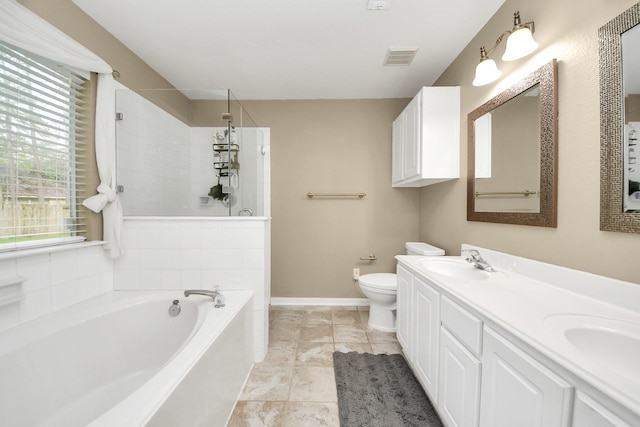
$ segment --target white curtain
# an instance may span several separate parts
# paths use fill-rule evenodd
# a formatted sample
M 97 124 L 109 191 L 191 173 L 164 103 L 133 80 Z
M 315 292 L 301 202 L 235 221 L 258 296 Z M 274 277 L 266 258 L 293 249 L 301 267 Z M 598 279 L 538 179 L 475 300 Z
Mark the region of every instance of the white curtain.
M 68 66 L 98 73 L 98 80 L 95 139 L 98 170 L 101 182 L 97 190 L 98 194 L 87 199 L 82 203 L 94 212 L 103 212 L 104 240 L 108 242 L 105 247 L 111 258 L 116 258 L 122 254 L 120 243 L 120 234 L 123 218 L 122 209 L 115 190 L 115 93 L 112 69 L 108 64 L 92 52 L 14 0 L 0 0 L 0 40 L 17 47 Z

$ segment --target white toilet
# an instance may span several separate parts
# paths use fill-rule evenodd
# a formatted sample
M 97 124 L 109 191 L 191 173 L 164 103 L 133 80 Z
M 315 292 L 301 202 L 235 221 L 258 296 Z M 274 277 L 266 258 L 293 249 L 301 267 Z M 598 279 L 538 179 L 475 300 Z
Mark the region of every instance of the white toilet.
M 359 281 L 359 285 L 361 290 L 370 302 L 370 306 L 368 326 L 373 329 L 388 332 L 394 332 L 395 330 L 397 285 L 396 274 L 392 273 L 374 273 L 360 276 Z M 432 256 L 441 256 L 445 254 L 444 250 L 422 242 L 407 242 L 405 246 L 407 255 Z

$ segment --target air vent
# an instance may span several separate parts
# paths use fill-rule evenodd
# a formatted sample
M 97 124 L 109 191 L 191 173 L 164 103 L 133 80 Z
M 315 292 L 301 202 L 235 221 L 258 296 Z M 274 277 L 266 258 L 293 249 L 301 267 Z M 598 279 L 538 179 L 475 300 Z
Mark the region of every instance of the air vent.
M 419 48 L 416 47 L 411 47 L 407 48 L 389 48 L 386 55 L 383 65 L 386 66 L 406 66 L 410 65 L 416 54 Z
M 368 9 L 371 10 L 388 10 L 390 6 L 390 0 L 369 0 L 368 3 Z

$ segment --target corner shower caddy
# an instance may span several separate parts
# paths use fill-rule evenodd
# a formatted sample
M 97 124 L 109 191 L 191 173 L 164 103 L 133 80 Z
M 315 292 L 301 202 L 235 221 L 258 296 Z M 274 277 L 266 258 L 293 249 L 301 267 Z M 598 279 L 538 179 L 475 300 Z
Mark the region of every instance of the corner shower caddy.
M 214 159 L 213 164 L 213 168 L 216 172 L 216 176 L 218 179 L 218 184 L 212 188 L 210 195 L 215 199 L 221 200 L 224 206 L 233 205 L 234 201 L 233 191 L 239 177 L 239 170 L 240 166 L 238 157 L 239 157 L 240 146 L 234 141 L 236 133 L 235 127 L 230 126 L 229 129 L 225 129 L 223 133 L 217 132 L 212 146 Z M 216 197 L 217 195 L 213 189 L 218 187 L 220 197 Z M 235 174 L 235 186 L 232 180 Z M 221 182 L 226 180 L 226 183 Z

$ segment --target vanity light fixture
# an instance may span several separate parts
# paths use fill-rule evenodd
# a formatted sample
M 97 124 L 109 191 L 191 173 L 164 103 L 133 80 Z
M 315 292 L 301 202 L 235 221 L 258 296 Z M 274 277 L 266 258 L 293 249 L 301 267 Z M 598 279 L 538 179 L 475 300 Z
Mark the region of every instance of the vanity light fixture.
M 519 12 L 514 12 L 514 26 L 512 30 L 508 30 L 501 34 L 492 47 L 487 51 L 483 45 L 480 49 L 481 57 L 480 63 L 477 66 L 474 80 L 472 84 L 475 86 L 480 86 L 488 84 L 498 79 L 503 74 L 497 67 L 495 61 L 489 58 L 488 54 L 492 53 L 502 41 L 505 35 L 509 35 L 507 39 L 505 51 L 502 57 L 502 61 L 513 61 L 525 57 L 537 49 L 538 45 L 534 40 L 532 35 L 535 30 L 534 22 L 522 23 Z

